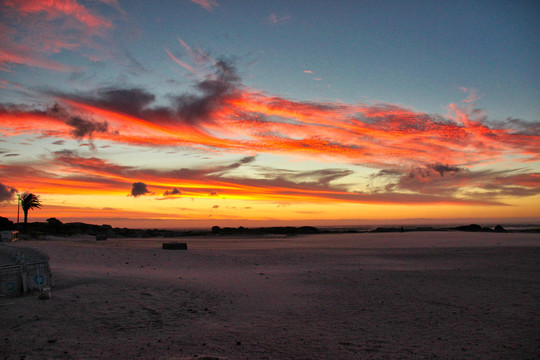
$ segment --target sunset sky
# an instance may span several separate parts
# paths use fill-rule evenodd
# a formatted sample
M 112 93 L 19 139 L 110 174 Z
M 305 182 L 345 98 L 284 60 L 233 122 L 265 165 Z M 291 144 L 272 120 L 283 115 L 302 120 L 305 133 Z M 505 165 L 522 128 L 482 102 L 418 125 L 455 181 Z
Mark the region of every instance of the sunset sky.
M 64 222 L 76 221 L 132 227 L 193 227 L 217 225 L 358 224 L 412 221 L 540 221 L 540 3 L 536 1 L 360 1 L 91 0 L 3 0 L 0 5 L 0 215 L 16 222 L 18 193 L 29 191 L 39 195 L 43 208 L 30 213 L 30 222 L 55 217 Z

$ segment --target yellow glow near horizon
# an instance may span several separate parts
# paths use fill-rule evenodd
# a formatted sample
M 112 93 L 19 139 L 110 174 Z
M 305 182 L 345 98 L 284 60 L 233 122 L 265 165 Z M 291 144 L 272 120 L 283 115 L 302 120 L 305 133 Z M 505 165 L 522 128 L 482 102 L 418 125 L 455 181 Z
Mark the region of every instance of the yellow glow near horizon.
M 472 218 L 490 220 L 507 218 L 512 220 L 540 218 L 540 213 L 537 206 L 540 200 L 540 196 L 531 197 L 525 202 L 507 206 L 419 205 L 364 204 L 344 203 L 283 203 L 279 204 L 269 201 L 248 201 L 215 197 L 199 198 L 182 198 L 158 201 L 152 196 L 143 197 L 96 195 L 60 195 L 51 194 L 42 197 L 43 208 L 29 213 L 29 221 L 43 221 L 50 217 L 55 217 L 62 221 L 78 221 L 92 223 L 92 219 L 99 219 L 110 218 L 114 223 L 116 218 L 131 224 L 133 220 L 144 220 L 144 224 L 159 226 L 174 226 L 175 221 L 184 221 L 182 227 L 189 226 L 189 220 L 198 225 L 202 220 L 205 224 L 223 220 L 235 222 L 243 220 L 258 221 L 300 222 L 321 220 L 324 224 L 341 224 L 344 219 L 349 219 L 352 225 L 369 221 L 373 223 L 386 222 L 393 220 L 420 219 L 440 220 Z M 0 208 L 0 215 L 16 221 L 16 203 Z

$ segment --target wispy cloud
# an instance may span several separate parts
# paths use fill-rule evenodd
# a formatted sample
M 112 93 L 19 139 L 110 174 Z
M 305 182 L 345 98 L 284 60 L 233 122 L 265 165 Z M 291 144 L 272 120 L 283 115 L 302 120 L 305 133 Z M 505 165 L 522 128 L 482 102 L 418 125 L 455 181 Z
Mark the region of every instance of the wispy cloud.
M 535 161 L 540 159 L 540 137 L 537 124 L 514 120 L 503 124 L 491 122 L 469 105 L 463 107 L 451 103 L 449 115 L 432 115 L 391 104 L 350 104 L 335 102 L 303 102 L 265 94 L 244 87 L 232 62 L 222 59 L 213 66 L 213 70 L 195 83 L 196 92 L 170 95 L 171 103 L 167 106 L 154 104 L 157 96 L 141 88 L 98 88 L 92 95 L 49 92 L 66 111 L 66 115 L 60 118 L 54 114 L 26 108 L 8 107 L 0 108 L 0 122 L 8 133 L 33 132 L 61 137 L 67 134 L 77 137 L 73 123 L 67 123 L 65 119 L 81 118 L 80 125 L 93 124 L 91 135 L 95 140 L 104 139 L 126 144 L 156 146 L 189 146 L 210 151 L 257 152 L 303 156 L 317 155 L 322 159 L 333 159 L 383 168 L 399 166 L 426 166 L 439 163 L 452 167 L 462 164 L 485 164 L 505 156 L 515 156 L 517 161 Z M 23 125 L 21 117 L 44 126 Z M 108 131 L 102 131 L 98 124 L 107 124 Z
M 64 64 L 47 58 L 40 54 L 35 52 L 33 49 L 13 43 L 6 39 L 2 39 L 2 35 L 0 35 L 0 43 L 2 47 L 0 50 L 0 70 L 7 71 L 11 71 L 9 65 L 11 64 L 24 65 L 62 72 L 75 72 L 80 71 L 80 68 Z
M 187 70 L 191 73 L 195 75 L 199 75 L 199 73 L 197 69 L 183 61 L 174 56 L 166 47 L 165 50 L 169 57 L 179 65 L 183 67 L 183 68 Z
M 112 25 L 109 21 L 91 12 L 84 6 L 73 0 L 38 1 L 28 0 L 15 0 L 13 1 L 6 1 L 4 5 L 14 8 L 17 12 L 23 16 L 27 16 L 37 14 L 44 16 L 49 20 L 53 20 L 59 18 L 70 17 L 75 19 L 86 27 L 92 29 L 92 28 L 111 27 Z
M 205 9 L 209 11 L 212 11 L 214 7 L 215 7 L 219 6 L 216 0 L 190 0 L 194 3 L 199 5 Z
M 532 173 L 526 169 L 502 170 L 472 170 L 465 168 L 451 167 L 439 164 L 434 164 L 423 167 L 419 167 L 408 170 L 383 170 L 371 175 L 374 181 L 371 185 L 371 190 L 375 192 L 412 192 L 418 194 L 438 195 L 464 199 L 483 201 L 504 201 L 509 197 L 526 197 L 540 194 L 540 174 Z
M 288 15 L 276 15 L 275 13 L 271 13 L 268 17 L 268 21 L 272 24 L 278 24 L 286 21 L 291 19 L 292 18 Z
M 504 182 L 500 187 L 498 196 L 489 196 L 476 193 L 463 193 L 456 190 L 457 186 L 467 182 L 475 184 L 475 188 L 490 192 L 498 191 L 487 187 L 495 179 L 503 178 L 506 173 L 479 173 L 461 177 L 441 176 L 434 171 L 426 174 L 415 170 L 414 175 L 397 173 L 395 186 L 358 192 L 354 183 L 344 185 L 343 179 L 353 175 L 353 171 L 340 169 L 324 169 L 313 171 L 295 171 L 254 166 L 252 156 L 231 163 L 195 168 L 183 168 L 165 171 L 153 168 L 138 168 L 119 165 L 96 157 L 83 157 L 72 151 L 54 152 L 52 158 L 35 163 L 0 165 L 0 177 L 10 182 L 19 181 L 41 193 L 70 193 L 101 194 L 105 191 L 111 194 L 126 194 L 126 189 L 131 188 L 130 194 L 134 197 L 162 192 L 165 198 L 207 198 L 211 197 L 243 199 L 277 203 L 327 203 L 344 202 L 366 204 L 439 204 L 502 205 L 504 196 L 511 193 L 515 196 L 530 196 L 539 193 L 537 179 L 531 184 L 526 183 L 513 185 L 511 190 Z M 245 166 L 255 167 L 254 176 L 247 179 L 231 175 L 230 171 Z M 164 199 L 156 196 L 157 201 Z
M 13 64 L 24 65 L 57 71 L 68 72 L 81 71 L 81 67 L 76 67 L 58 62 L 49 57 L 53 54 L 64 51 L 81 51 L 81 47 L 97 47 L 96 43 L 91 40 L 96 36 L 104 36 L 113 26 L 111 21 L 74 0 L 43 1 L 23 0 L 11 0 L 0 3 L 0 10 L 3 14 L 3 21 L 0 27 L 0 70 L 10 71 Z M 119 9 L 117 1 L 106 1 L 104 2 Z
M 539 194 L 538 172 L 526 169 L 486 170 L 493 162 L 509 158 L 525 167 L 526 162 L 540 160 L 540 130 L 538 124 L 517 119 L 495 122 L 476 109 L 471 91 L 465 102 L 450 104 L 448 114 L 429 114 L 389 103 L 352 104 L 334 101 L 298 101 L 251 89 L 244 85 L 233 62 L 226 59 L 215 59 L 179 40 L 180 44 L 189 57 L 181 66 L 194 74 L 193 91 L 169 94 L 168 103 L 144 87 L 106 87 L 87 92 L 60 92 L 46 89 L 43 94 L 57 102 L 49 108 L 18 105 L 0 105 L 0 128 L 6 137 L 24 134 L 55 138 L 55 144 L 62 145 L 66 139 L 86 140 L 92 148 L 94 143 L 105 140 L 112 144 L 133 145 L 145 147 L 182 147 L 217 153 L 244 154 L 239 160 L 225 164 L 168 170 L 122 166 L 96 156 L 84 157 L 73 151 L 60 151 L 38 164 L 0 164 L 0 177 L 8 184 L 20 180 L 43 192 L 60 193 L 84 189 L 85 193 L 108 193 L 140 195 L 163 194 L 163 198 L 193 198 L 215 196 L 284 203 L 295 202 L 334 202 L 412 204 L 505 204 L 508 196 L 523 197 Z M 349 170 L 330 168 L 308 171 L 295 171 L 261 166 L 254 155 L 264 153 L 352 164 Z M 365 188 L 349 179 L 355 176 L 354 165 L 375 169 Z M 231 176 L 234 170 L 249 168 L 250 177 Z

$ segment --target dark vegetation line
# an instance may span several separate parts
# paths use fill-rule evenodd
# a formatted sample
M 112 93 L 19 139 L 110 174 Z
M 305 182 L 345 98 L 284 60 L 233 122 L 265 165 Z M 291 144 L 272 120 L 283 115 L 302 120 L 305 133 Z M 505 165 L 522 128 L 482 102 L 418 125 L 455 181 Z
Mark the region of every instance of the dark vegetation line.
M 433 227 L 429 226 L 419 227 L 380 227 L 369 230 L 330 228 L 321 229 L 311 226 L 294 227 L 290 226 L 274 227 L 257 227 L 251 228 L 241 227 L 223 227 L 215 226 L 208 230 L 137 229 L 113 227 L 107 224 L 102 225 L 88 224 L 80 222 L 64 223 L 55 218 L 50 218 L 45 222 L 37 222 L 27 223 L 26 232 L 26 238 L 40 238 L 47 235 L 65 236 L 84 235 L 99 236 L 103 238 L 140 238 L 161 237 L 165 238 L 208 235 L 219 236 L 254 236 L 275 235 L 290 236 L 311 234 L 348 233 L 376 233 L 424 231 L 457 231 L 480 232 L 515 233 L 540 233 L 540 227 L 533 227 L 516 230 L 507 230 L 499 224 L 493 228 L 485 227 L 475 224 L 452 227 Z M 4 217 L 0 217 L 0 230 L 17 230 L 17 224 Z

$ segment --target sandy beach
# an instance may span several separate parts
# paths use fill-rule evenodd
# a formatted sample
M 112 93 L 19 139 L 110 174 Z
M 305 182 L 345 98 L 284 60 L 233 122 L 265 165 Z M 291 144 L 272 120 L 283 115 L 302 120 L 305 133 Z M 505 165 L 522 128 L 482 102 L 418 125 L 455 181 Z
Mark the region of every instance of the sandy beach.
M 36 248 L 49 254 L 53 278 L 52 299 L 40 300 L 36 293 L 17 298 L 0 297 L 0 358 L 9 359 L 538 359 L 540 355 L 540 234 L 509 234 L 450 232 L 413 232 L 409 233 L 316 235 L 290 237 L 199 237 L 175 239 L 112 239 L 96 242 L 94 238 L 60 238 L 37 241 L 19 241 L 12 245 Z M 188 251 L 160 249 L 162 242 L 175 240 L 188 243 Z

